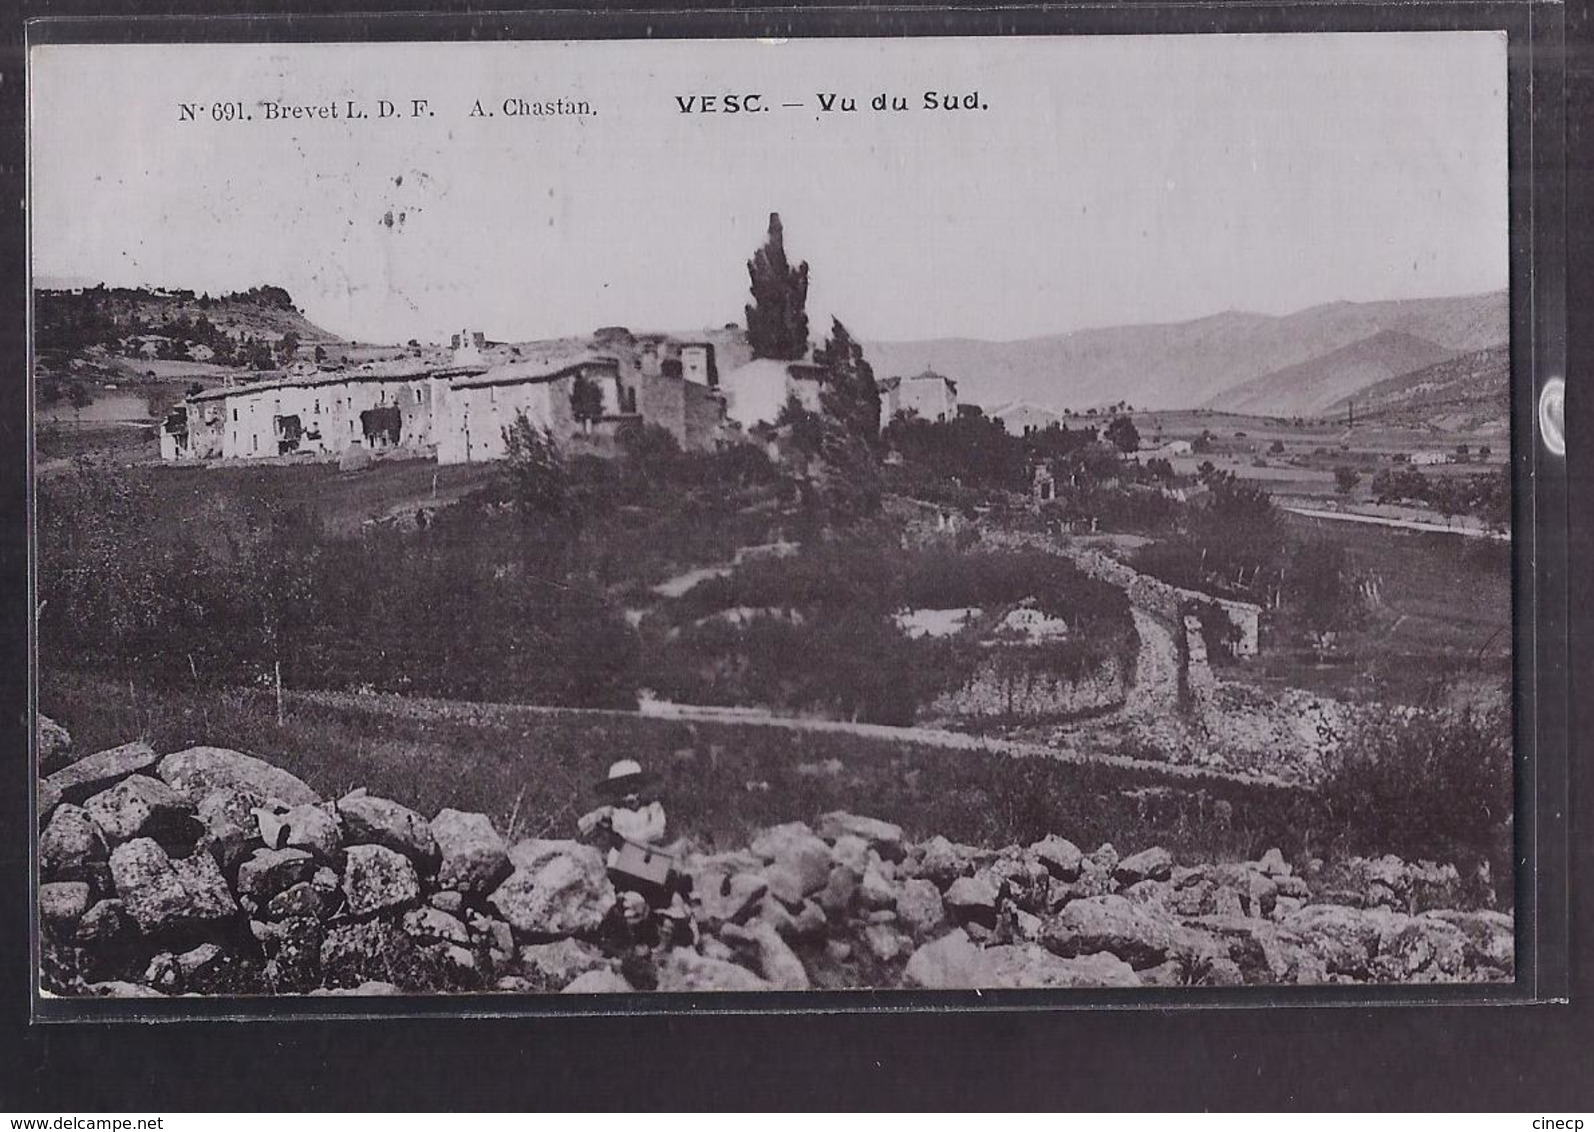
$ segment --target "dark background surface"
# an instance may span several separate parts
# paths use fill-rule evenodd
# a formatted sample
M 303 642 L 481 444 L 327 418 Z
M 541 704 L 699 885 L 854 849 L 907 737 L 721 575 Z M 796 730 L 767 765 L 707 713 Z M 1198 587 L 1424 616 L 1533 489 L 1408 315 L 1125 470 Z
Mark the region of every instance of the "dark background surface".
M 1547 1114 L 1594 1108 L 1594 967 L 1591 958 L 1594 846 L 1589 835 L 1587 745 L 1594 709 L 1578 697 L 1594 670 L 1589 610 L 1594 607 L 1594 577 L 1585 565 L 1570 569 L 1571 701 L 1569 878 L 1572 1005 L 1286 1008 L 1162 1011 L 517 1018 L 37 1026 L 28 1023 L 26 751 L 25 330 L 21 16 L 109 12 L 111 5 L 33 3 L 6 21 L 0 56 L 0 247 L 0 346 L 7 375 L 0 383 L 0 912 L 0 1112 L 350 1109 L 742 1108 L 879 1107 L 1151 1109 L 1508 1109 Z M 1588 0 L 1567 6 L 1568 431 L 1576 438 L 1594 434 L 1594 399 L 1586 395 L 1594 358 L 1594 48 Z M 1594 554 L 1594 477 L 1588 446 L 1572 441 L 1569 561 L 1586 565 Z M 125 3 L 119 10 L 182 14 L 241 6 Z M 1311 6 L 1311 26 L 1338 27 L 1337 8 Z M 287 13 L 304 8 L 257 5 L 252 11 Z

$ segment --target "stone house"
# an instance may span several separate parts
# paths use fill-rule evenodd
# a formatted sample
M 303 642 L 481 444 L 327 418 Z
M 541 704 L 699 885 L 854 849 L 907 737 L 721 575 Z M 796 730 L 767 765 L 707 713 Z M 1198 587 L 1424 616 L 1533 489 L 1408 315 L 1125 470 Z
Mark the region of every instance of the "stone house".
M 893 377 L 880 384 L 882 399 L 882 423 L 888 423 L 900 413 L 907 413 L 929 421 L 947 421 L 956 417 L 958 404 L 956 381 L 928 369 L 919 374 L 907 377 Z
M 729 419 L 746 428 L 775 422 L 788 399 L 793 396 L 809 411 L 818 412 L 821 407 L 820 395 L 826 376 L 826 370 L 810 361 L 789 361 L 774 359 L 756 359 L 723 375 L 721 386 L 726 396 L 726 413 Z

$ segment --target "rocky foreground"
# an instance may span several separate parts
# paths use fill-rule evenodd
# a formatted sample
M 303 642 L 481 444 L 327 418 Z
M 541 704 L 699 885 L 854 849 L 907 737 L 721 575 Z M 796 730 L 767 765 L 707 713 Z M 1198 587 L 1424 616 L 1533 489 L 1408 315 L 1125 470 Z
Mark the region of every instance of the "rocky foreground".
M 598 849 L 574 841 L 530 839 L 508 844 L 485 815 L 445 809 L 431 818 L 360 789 L 331 802 L 282 769 L 237 751 L 199 746 L 162 756 L 138 742 L 72 760 L 67 736 L 41 729 L 42 778 L 39 905 L 46 991 L 58 995 L 509 993 L 685 992 L 899 987 L 928 989 L 1189 986 L 1510 980 L 1513 972 L 1513 919 L 1495 911 L 1454 909 L 1459 885 L 1455 869 L 1388 858 L 1295 868 L 1275 849 L 1253 862 L 1181 865 L 1160 847 L 1122 857 L 1108 844 L 1088 854 L 1056 833 L 1030 846 L 988 850 L 934 838 L 914 843 L 895 824 L 840 811 L 767 829 L 734 852 L 682 853 L 679 866 L 692 877 L 693 942 L 641 949 L 613 934 L 617 896 Z

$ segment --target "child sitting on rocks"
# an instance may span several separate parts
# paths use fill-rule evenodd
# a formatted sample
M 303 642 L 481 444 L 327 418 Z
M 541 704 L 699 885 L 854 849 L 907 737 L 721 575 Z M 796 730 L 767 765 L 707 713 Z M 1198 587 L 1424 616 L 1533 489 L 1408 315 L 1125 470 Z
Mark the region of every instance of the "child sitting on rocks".
M 660 847 L 668 825 L 662 802 L 655 796 L 644 804 L 643 800 L 657 785 L 636 760 L 622 759 L 611 765 L 606 779 L 597 786 L 605 803 L 577 820 L 582 838 L 606 850 L 609 875 L 620 896 L 617 927 L 637 945 L 690 945 L 693 934 L 691 913 L 685 898 L 690 880 L 673 868 L 673 858 Z

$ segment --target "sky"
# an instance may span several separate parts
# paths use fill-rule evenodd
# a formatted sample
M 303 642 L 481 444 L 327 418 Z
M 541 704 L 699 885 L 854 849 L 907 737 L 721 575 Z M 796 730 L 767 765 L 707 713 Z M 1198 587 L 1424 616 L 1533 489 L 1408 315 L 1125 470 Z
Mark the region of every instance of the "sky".
M 1506 38 L 1495 32 L 1241 36 L 407 44 L 44 46 L 30 52 L 31 251 L 36 281 L 182 287 L 217 293 L 270 282 L 287 288 L 312 321 L 356 341 L 438 340 L 465 326 L 506 341 L 586 333 L 603 324 L 680 331 L 742 320 L 748 260 L 778 210 L 792 259 L 810 262 L 809 316 L 817 334 L 837 315 L 863 340 L 1013 339 L 1108 325 L 1185 320 L 1232 309 L 1284 314 L 1320 303 L 1477 293 L 1507 286 Z M 760 93 L 759 113 L 681 113 L 680 98 Z M 504 100 L 547 101 L 587 101 L 592 115 L 508 115 Z M 267 120 L 267 102 L 339 107 L 338 119 Z M 925 91 L 970 95 L 982 110 L 923 110 Z M 857 99 L 858 112 L 820 111 L 819 93 Z M 869 109 L 879 94 L 908 99 L 908 111 Z M 214 121 L 218 104 L 231 102 L 253 120 Z M 343 117 L 352 98 L 370 117 Z

